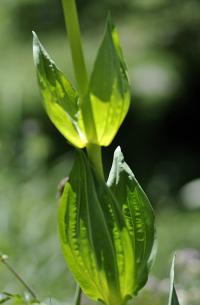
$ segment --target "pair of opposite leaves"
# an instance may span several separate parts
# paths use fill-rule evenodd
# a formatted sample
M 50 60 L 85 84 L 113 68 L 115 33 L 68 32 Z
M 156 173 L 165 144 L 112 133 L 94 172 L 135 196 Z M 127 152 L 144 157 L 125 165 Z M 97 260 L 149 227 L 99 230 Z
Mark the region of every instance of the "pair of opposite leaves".
M 114 154 L 113 162 L 107 182 L 106 184 L 96 175 L 83 152 L 78 152 L 76 160 L 60 201 L 59 210 L 59 230 L 61 243 L 67 263 L 72 273 L 86 295 L 95 300 L 100 300 L 107 305 L 121 305 L 138 292 L 145 284 L 148 278 L 149 271 L 155 258 L 156 252 L 156 244 L 154 220 L 154 214 L 148 199 L 127 164 L 125 163 L 123 155 L 118 146 Z M 168 305 L 179 305 L 174 283 L 174 267 L 175 255 L 172 262 L 170 277 L 170 289 Z
M 61 243 L 66 260 L 71 271 L 84 293 L 91 298 L 95 300 L 99 300 L 108 305 L 121 305 L 139 291 L 147 281 L 149 270 L 155 255 L 155 246 L 154 213 L 148 200 L 129 167 L 124 161 L 120 148 L 117 148 L 115 152 L 112 166 L 107 183 L 96 175 L 83 152 L 78 152 L 76 160 L 60 201 L 59 212 L 59 230 Z
M 117 31 L 109 16 L 103 40 L 99 49 L 90 80 L 87 91 L 83 96 L 79 96 L 78 92 L 74 89 L 63 73 L 58 69 L 45 50 L 34 32 L 33 49 L 34 61 L 36 65 L 38 80 L 44 103 L 45 108 L 52 122 L 70 143 L 76 147 L 81 148 L 85 147 L 88 142 L 102 146 L 108 146 L 112 141 L 127 113 L 130 103 L 130 88 L 127 76 L 126 66 L 124 61 L 119 42 Z M 89 103 L 91 108 L 89 112 Z
M 147 279 L 153 251 L 154 237 L 154 216 L 148 200 L 128 167 L 124 162 L 119 148 L 115 154 L 113 165 L 107 184 L 98 179 L 82 153 L 78 157 L 62 197 L 59 218 L 60 236 L 67 262 L 72 272 L 86 294 L 92 298 L 101 300 L 107 304 L 121 304 L 143 287 Z M 87 92 L 81 97 L 51 59 L 35 34 L 33 43 L 34 59 L 37 70 L 38 80 L 46 110 L 52 122 L 71 144 L 81 149 L 89 142 L 103 146 L 110 144 L 124 119 L 130 105 L 130 89 L 127 77 L 126 68 L 121 51 L 117 32 L 110 19 L 108 19 L 105 34 L 97 56 Z M 92 105 L 92 118 L 87 116 L 88 102 Z M 90 124 L 90 119 L 94 120 L 91 131 Z

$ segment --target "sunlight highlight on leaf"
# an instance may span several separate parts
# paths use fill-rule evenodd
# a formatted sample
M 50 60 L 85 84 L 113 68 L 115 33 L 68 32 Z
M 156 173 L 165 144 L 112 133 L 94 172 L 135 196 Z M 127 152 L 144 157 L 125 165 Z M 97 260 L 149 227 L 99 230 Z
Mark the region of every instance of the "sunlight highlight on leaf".
M 99 144 L 103 146 L 107 146 L 110 144 L 122 123 L 128 111 L 130 103 L 130 88 L 127 75 L 127 71 L 120 46 L 118 34 L 116 29 L 111 20 L 109 15 L 103 40 L 99 49 L 91 77 L 89 90 L 98 140 Z
M 83 148 L 86 144 L 86 138 L 84 134 L 84 129 L 82 121 L 82 118 L 79 107 L 79 97 L 77 93 L 61 71 L 57 68 L 55 64 L 51 59 L 44 48 L 39 41 L 35 33 L 33 33 L 33 50 L 34 60 L 37 71 L 38 81 L 44 104 L 47 113 L 52 122 L 57 128 L 71 144 L 79 148 Z
M 82 152 L 78 153 L 75 163 L 61 199 L 59 211 L 59 230 L 61 243 L 66 261 L 71 271 L 84 293 L 91 298 L 95 300 L 101 300 L 108 305 L 114 304 L 121 305 L 128 299 L 137 293 L 146 283 L 151 262 L 153 243 L 154 245 L 154 216 L 148 200 L 128 167 L 123 161 L 121 151 L 117 148 L 115 155 L 109 179 L 107 185 L 96 175 Z

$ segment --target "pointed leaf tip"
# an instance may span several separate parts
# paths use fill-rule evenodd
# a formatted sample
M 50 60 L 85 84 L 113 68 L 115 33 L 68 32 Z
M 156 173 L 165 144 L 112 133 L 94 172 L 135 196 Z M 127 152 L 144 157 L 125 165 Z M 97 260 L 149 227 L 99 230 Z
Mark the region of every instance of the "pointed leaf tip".
M 115 150 L 114 154 L 122 154 L 121 148 L 122 147 L 118 146 L 117 147 Z
M 121 161 L 124 161 L 124 155 L 123 154 L 120 146 L 119 146 L 115 149 L 114 154 L 114 160 L 116 158 Z
M 32 30 L 33 40 L 33 57 L 35 66 L 38 66 L 39 64 L 39 40 L 35 32 L 33 31 Z
M 113 23 L 110 15 L 108 15 L 103 39 L 96 58 L 90 81 L 90 97 L 92 106 L 98 141 L 101 146 L 108 146 L 114 138 L 126 115 L 130 104 L 130 87 L 127 75 L 126 67 L 121 49 L 117 30 Z
M 170 287 L 169 298 L 168 305 L 180 305 L 176 291 L 174 283 L 174 268 L 175 264 L 176 252 L 173 257 L 172 262 L 170 273 Z
M 114 25 L 112 17 L 110 10 L 107 15 L 107 21 L 106 19 L 107 28 L 108 26 L 111 27 L 109 26 L 113 27 Z
M 32 31 L 33 39 L 36 39 L 37 37 L 37 33 L 36 35 L 35 31 Z
M 40 90 L 43 98 L 45 109 L 49 117 L 53 123 L 57 128 L 71 144 L 79 148 L 84 148 L 86 141 L 86 137 L 85 137 L 83 124 L 81 120 L 80 111 L 78 101 L 79 101 L 79 97 L 77 92 L 72 86 L 61 70 L 59 70 L 55 63 L 51 58 L 43 46 L 40 42 L 35 32 L 33 30 L 33 54 L 34 62 L 36 69 Z

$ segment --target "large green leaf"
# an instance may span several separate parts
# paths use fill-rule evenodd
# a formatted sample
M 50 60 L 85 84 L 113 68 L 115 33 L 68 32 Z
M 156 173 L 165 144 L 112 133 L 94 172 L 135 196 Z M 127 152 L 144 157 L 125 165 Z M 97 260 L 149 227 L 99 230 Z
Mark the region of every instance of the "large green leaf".
M 94 300 L 101 300 L 105 303 L 118 305 L 122 304 L 125 297 L 129 292 L 129 278 L 127 274 L 134 275 L 134 262 L 130 237 L 117 203 L 106 184 L 94 174 L 86 158 L 83 153 L 79 152 L 68 182 L 65 187 L 63 195 L 61 199 L 59 213 L 59 229 L 61 242 L 66 260 L 70 269 L 84 293 Z
M 119 150 L 116 152 L 110 177 L 107 185 L 95 174 L 83 153 L 79 152 L 68 182 L 65 187 L 61 200 L 59 210 L 59 225 L 60 239 L 66 260 L 71 271 L 84 293 L 95 300 L 101 300 L 108 305 L 119 305 L 123 304 L 125 300 L 133 296 L 146 282 L 149 269 L 154 238 L 154 216 L 152 210 L 146 197 L 136 181 L 131 171 L 120 158 Z
M 37 69 L 38 80 L 44 103 L 45 108 L 52 122 L 71 144 L 79 148 L 85 147 L 87 142 L 104 146 L 109 145 L 113 139 L 124 119 L 127 113 L 130 103 L 130 88 L 127 76 L 126 66 L 123 57 L 119 42 L 119 39 L 117 31 L 109 16 L 104 37 L 98 52 L 91 77 L 88 90 L 80 104 L 79 96 L 65 76 L 56 66 L 43 47 L 34 32 L 33 45 L 34 62 Z
M 154 214 L 152 208 L 148 199 L 144 192 L 135 178 L 131 170 L 125 162 L 120 147 L 118 147 L 114 154 L 113 162 L 107 184 L 117 199 L 120 209 L 123 214 L 130 235 L 132 240 L 132 245 L 134 253 L 134 261 L 136 266 L 135 278 L 131 280 L 134 282 L 133 286 L 135 294 L 143 287 L 147 280 L 150 267 L 155 258 L 156 250 L 155 228 L 154 221 Z
M 174 270 L 175 258 L 175 254 L 172 261 L 172 262 L 170 274 L 170 289 L 169 298 L 168 305 L 180 305 L 178 299 L 174 284 Z
M 79 97 L 77 93 L 70 83 L 66 78 L 62 72 L 57 68 L 55 64 L 49 56 L 44 48 L 39 41 L 35 33 L 33 33 L 33 52 L 34 60 L 37 71 L 38 81 L 41 92 L 43 99 L 45 108 L 51 121 L 70 143 L 79 148 L 85 147 L 86 141 L 81 115 L 79 108 Z
M 98 142 L 101 146 L 106 146 L 110 144 L 118 130 L 126 115 L 130 104 L 130 88 L 127 76 L 126 66 L 123 57 L 119 42 L 118 32 L 112 22 L 109 16 L 104 37 L 98 52 L 91 77 L 89 89 L 91 102 L 97 134 Z

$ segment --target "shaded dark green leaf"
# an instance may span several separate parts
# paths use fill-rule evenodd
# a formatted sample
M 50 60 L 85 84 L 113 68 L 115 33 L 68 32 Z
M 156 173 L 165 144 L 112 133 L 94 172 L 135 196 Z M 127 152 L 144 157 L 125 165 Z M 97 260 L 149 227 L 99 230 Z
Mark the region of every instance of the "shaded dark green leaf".
M 134 250 L 135 270 L 136 268 L 134 283 L 134 292 L 135 294 L 143 287 L 147 280 L 150 267 L 155 258 L 156 250 L 155 228 L 154 219 L 154 214 L 152 208 L 148 199 L 128 165 L 125 163 L 123 155 L 120 148 L 118 147 L 114 154 L 113 162 L 107 184 L 117 199 L 121 211 L 123 215 L 132 240 L 132 246 Z
M 121 153 L 118 148 L 116 152 L 109 180 L 107 185 L 99 178 L 95 174 L 83 153 L 79 152 L 68 182 L 65 187 L 63 195 L 61 199 L 59 211 L 59 229 L 61 242 L 65 257 L 69 267 L 84 293 L 93 299 L 102 301 L 107 304 L 123 304 L 125 300 L 133 296 L 146 282 L 152 258 L 152 249 L 154 242 L 154 217 L 153 212 L 148 200 L 138 184 L 128 166 L 123 162 Z

